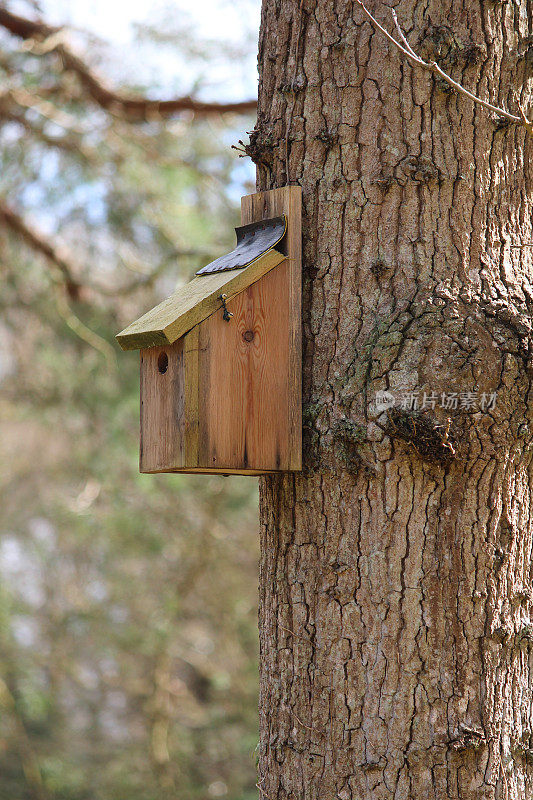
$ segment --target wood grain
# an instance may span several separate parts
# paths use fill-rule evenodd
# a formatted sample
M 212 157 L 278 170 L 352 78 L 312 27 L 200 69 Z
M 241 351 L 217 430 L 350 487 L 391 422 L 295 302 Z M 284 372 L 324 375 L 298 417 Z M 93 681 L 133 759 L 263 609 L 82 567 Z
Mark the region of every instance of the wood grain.
M 167 348 L 157 347 L 140 350 L 140 385 L 141 397 L 140 420 L 140 472 L 162 471 L 170 466 L 185 467 L 185 438 L 184 389 L 186 385 L 184 370 L 184 339 L 180 339 L 174 344 Z M 159 373 L 158 360 L 161 353 L 166 353 L 168 358 L 168 367 L 164 374 Z
M 285 256 L 272 248 L 245 268 L 200 276 L 179 289 L 171 296 L 132 323 L 115 337 L 123 350 L 131 350 L 171 344 L 213 313 L 220 307 L 219 294 L 226 293 L 229 299 L 245 289 L 283 261 Z
M 288 430 L 290 459 L 286 470 L 300 470 L 302 465 L 302 342 L 301 319 L 301 290 L 302 239 L 301 226 L 302 191 L 300 186 L 287 186 L 246 196 L 241 199 L 241 224 L 245 224 L 285 213 L 288 222 L 286 235 L 281 248 L 288 258 L 288 268 L 283 272 L 277 270 L 281 284 L 280 291 L 286 294 L 288 301 L 288 328 L 287 332 L 289 357 L 288 364 Z
M 214 314 L 199 326 L 200 415 L 199 448 L 199 463 L 212 468 L 235 469 L 287 470 L 290 464 L 288 401 L 288 364 L 289 358 L 286 333 L 288 329 L 288 305 L 283 274 L 287 269 L 287 261 L 230 301 L 228 308 L 234 315 L 230 323 L 224 321 L 221 314 Z

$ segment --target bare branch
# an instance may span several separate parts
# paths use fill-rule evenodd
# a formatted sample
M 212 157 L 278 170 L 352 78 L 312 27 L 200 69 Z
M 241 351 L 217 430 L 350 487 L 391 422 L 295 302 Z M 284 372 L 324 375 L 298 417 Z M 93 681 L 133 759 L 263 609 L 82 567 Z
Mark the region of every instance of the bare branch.
M 76 118 L 66 113 L 55 104 L 42 98 L 36 93 L 31 93 L 23 89 L 11 89 L 0 95 L 0 117 L 18 123 L 46 145 L 81 155 L 93 163 L 98 163 L 102 157 L 101 151 L 89 146 L 84 139 L 85 134 L 89 132 Z M 153 163 L 174 168 L 178 165 L 184 166 L 209 180 L 214 177 L 189 160 L 173 155 L 167 158 L 153 146 L 153 139 L 140 128 L 131 126 L 130 122 L 120 119 L 114 121 L 115 127 L 109 127 L 106 145 L 114 159 L 124 161 L 132 147 L 141 148 Z M 62 137 L 55 137 L 48 134 L 43 126 L 29 121 L 25 114 L 28 109 L 38 113 L 46 122 L 50 122 L 66 131 Z
M 216 103 L 202 102 L 189 97 L 183 97 L 165 100 L 152 100 L 142 97 L 130 95 L 109 88 L 81 58 L 75 54 L 65 41 L 62 29 L 50 26 L 42 21 L 34 21 L 12 13 L 4 8 L 0 8 L 0 25 L 14 35 L 26 41 L 37 55 L 44 55 L 53 52 L 59 55 L 65 70 L 74 72 L 88 95 L 103 109 L 112 115 L 132 121 L 141 121 L 169 117 L 184 111 L 189 111 L 200 116 L 211 116 L 223 113 L 249 113 L 255 111 L 257 103 L 256 99 L 231 103 Z
M 81 284 L 75 276 L 76 269 L 69 260 L 66 254 L 57 247 L 41 232 L 36 229 L 8 206 L 0 200 L 0 220 L 9 228 L 21 237 L 23 241 L 33 249 L 40 253 L 56 267 L 62 275 L 68 295 L 73 300 L 80 300 Z
M 369 21 L 392 43 L 399 49 L 412 64 L 437 75 L 456 91 L 487 110 L 512 122 L 523 126 L 529 134 L 533 136 L 533 123 L 527 117 L 523 109 L 519 107 L 520 116 L 512 114 L 501 108 L 488 103 L 472 93 L 445 73 L 436 62 L 426 62 L 416 54 L 407 41 L 399 25 L 396 15 L 393 9 L 393 19 L 400 38 L 403 44 L 399 42 L 378 22 L 365 6 L 362 0 L 355 1 Z
M 425 67 L 429 66 L 425 62 L 412 51 L 410 47 L 407 49 L 396 40 L 373 16 L 366 8 L 362 1 L 363 0 L 355 0 L 367 18 L 373 25 L 376 28 L 392 43 L 413 63 L 419 66 Z
M 56 295 L 56 307 L 60 315 L 68 326 L 77 336 L 103 355 L 111 368 L 117 368 L 117 361 L 114 349 L 109 343 L 90 328 L 79 318 L 68 303 L 64 295 Z

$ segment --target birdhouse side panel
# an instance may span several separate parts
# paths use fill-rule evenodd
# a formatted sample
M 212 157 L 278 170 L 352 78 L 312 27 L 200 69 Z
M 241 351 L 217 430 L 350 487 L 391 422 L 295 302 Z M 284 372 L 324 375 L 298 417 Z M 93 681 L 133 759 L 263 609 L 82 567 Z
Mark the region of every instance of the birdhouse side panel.
M 233 316 L 226 322 L 220 310 L 199 325 L 199 429 L 198 433 L 199 465 L 207 469 L 273 471 L 291 469 L 291 442 L 296 434 L 290 430 L 291 422 L 290 406 L 292 402 L 289 365 L 290 332 L 288 279 L 288 261 L 284 262 L 228 302 L 227 307 Z
M 140 409 L 140 472 L 158 472 L 185 466 L 185 366 L 184 351 L 185 337 L 166 347 L 154 347 L 141 350 L 140 377 L 141 404 Z
M 301 292 L 302 234 L 301 228 L 302 206 L 302 191 L 300 186 L 286 186 L 242 197 L 241 203 L 241 220 L 243 225 L 284 214 L 287 218 L 287 228 L 286 235 L 278 247 L 287 257 L 286 268 L 284 275 L 284 290 L 289 312 L 288 372 L 289 422 L 288 428 L 289 442 L 289 462 L 285 469 L 297 471 L 302 469 L 302 369 Z

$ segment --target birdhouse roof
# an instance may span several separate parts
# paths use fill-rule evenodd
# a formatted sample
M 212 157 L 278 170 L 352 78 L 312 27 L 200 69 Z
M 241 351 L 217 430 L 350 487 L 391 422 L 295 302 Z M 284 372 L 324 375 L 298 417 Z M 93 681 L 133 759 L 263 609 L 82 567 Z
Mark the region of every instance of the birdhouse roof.
M 220 258 L 198 271 L 192 281 L 178 289 L 175 293 L 132 323 L 115 337 L 123 351 L 171 344 L 213 313 L 222 307 L 221 293 L 226 303 L 283 261 L 287 257 L 273 247 L 284 237 L 287 219 L 283 216 L 237 228 L 237 246 L 232 252 Z

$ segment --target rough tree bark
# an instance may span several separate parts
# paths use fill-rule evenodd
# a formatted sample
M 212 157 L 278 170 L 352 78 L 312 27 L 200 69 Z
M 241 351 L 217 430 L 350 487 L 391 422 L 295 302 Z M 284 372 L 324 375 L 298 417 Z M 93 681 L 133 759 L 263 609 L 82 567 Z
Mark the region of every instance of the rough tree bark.
M 260 585 L 261 694 L 260 796 L 269 800 L 355 800 L 459 798 L 533 798 L 532 619 L 531 331 L 533 246 L 531 210 L 531 140 L 520 126 L 505 126 L 409 63 L 346 0 L 264 0 L 259 54 L 260 83 L 258 123 L 247 150 L 258 166 L 258 189 L 297 182 L 304 188 L 304 474 L 261 479 L 262 547 Z M 512 111 L 529 105 L 533 11 L 527 0 L 400 0 L 395 7 L 410 44 L 480 96 Z M 409 391 L 437 395 L 418 418 L 407 408 L 380 412 L 371 404 L 377 391 L 387 389 L 400 399 Z M 367 7 L 391 30 L 389 4 L 370 0 Z M 458 393 L 458 408 L 441 408 L 442 394 Z M 468 392 L 476 398 L 475 408 L 464 408 Z

